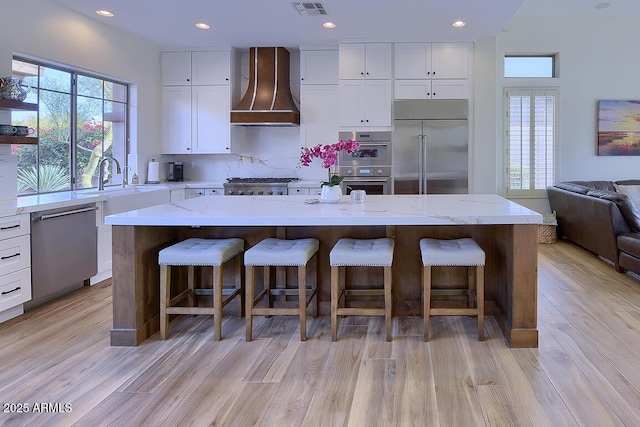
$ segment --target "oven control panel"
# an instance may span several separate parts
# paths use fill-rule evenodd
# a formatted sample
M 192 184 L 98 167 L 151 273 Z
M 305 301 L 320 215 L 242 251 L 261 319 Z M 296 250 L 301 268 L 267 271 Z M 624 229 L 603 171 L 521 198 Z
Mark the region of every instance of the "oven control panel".
M 381 177 L 391 176 L 391 167 L 383 167 L 373 166 L 371 167 L 343 167 L 339 169 L 339 174 L 347 176 L 360 176 L 364 177 L 371 176 L 383 176 Z

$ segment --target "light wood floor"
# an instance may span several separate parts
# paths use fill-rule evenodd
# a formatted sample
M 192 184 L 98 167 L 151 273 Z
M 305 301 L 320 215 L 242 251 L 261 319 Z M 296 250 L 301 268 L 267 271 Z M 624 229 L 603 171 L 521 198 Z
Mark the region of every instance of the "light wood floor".
M 394 318 L 394 342 L 385 342 L 384 321 L 376 318 L 353 318 L 342 320 L 339 342 L 331 343 L 329 318 L 310 319 L 308 341 L 300 343 L 296 318 L 273 317 L 256 321 L 254 342 L 245 343 L 243 318 L 227 317 L 223 324 L 224 341 L 214 342 L 211 317 L 181 317 L 171 324 L 170 339 L 162 343 L 157 334 L 136 348 L 109 347 L 111 291 L 108 283 L 87 288 L 0 325 L 0 404 L 28 404 L 32 412 L 36 403 L 71 404 L 70 413 L 0 413 L 0 426 L 104 426 L 262 425 L 267 426 L 527 426 L 640 426 L 640 281 L 615 272 L 611 266 L 567 242 L 539 246 L 539 349 L 508 349 L 492 316 L 485 321 L 487 340 L 478 343 L 475 318 L 437 317 L 431 320 L 431 343 L 422 343 L 421 318 Z

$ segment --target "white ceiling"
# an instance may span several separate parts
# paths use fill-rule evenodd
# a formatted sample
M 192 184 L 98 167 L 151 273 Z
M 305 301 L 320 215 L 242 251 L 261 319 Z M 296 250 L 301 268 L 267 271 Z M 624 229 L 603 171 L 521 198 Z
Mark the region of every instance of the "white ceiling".
M 496 37 L 524 0 L 320 0 L 327 10 L 328 16 L 300 16 L 289 0 L 51 0 L 82 14 L 140 37 L 150 40 L 163 47 L 230 46 L 240 48 L 255 46 L 271 46 L 298 47 L 302 45 L 335 44 L 341 41 L 472 41 L 480 37 Z M 94 12 L 99 9 L 106 9 L 116 14 L 111 18 L 102 18 Z M 460 29 L 453 28 L 450 23 L 459 19 L 466 21 L 468 26 Z M 211 30 L 199 30 L 193 25 L 201 20 L 211 25 Z M 337 24 L 337 28 L 330 30 L 323 29 L 321 24 L 329 20 Z
M 151 41 L 164 48 L 177 47 L 230 46 L 243 49 L 253 46 L 280 46 L 296 48 L 302 45 L 334 44 L 346 41 L 474 41 L 479 38 L 495 37 L 503 30 L 516 12 L 525 15 L 633 15 L 640 16 L 640 0 L 611 0 L 606 3 L 600 0 L 320 0 L 328 12 L 328 16 L 300 16 L 289 0 L 50 0 L 98 21 Z M 94 12 L 99 9 L 106 9 L 116 14 L 111 18 L 100 17 Z M 468 25 L 459 29 L 453 28 L 450 23 L 459 19 L 466 21 Z M 201 21 L 211 24 L 211 30 L 196 29 L 194 24 Z M 328 20 L 337 24 L 337 28 L 330 30 L 323 29 L 321 24 Z M 595 6 L 602 4 L 610 6 L 604 8 Z

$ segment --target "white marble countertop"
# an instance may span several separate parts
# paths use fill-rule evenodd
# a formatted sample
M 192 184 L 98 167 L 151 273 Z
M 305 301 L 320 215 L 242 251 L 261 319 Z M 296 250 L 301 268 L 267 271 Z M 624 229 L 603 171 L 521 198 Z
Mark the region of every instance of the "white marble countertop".
M 474 224 L 542 224 L 542 215 L 497 195 L 392 195 L 384 196 L 368 195 L 365 204 L 351 204 L 347 196 L 336 204 L 305 204 L 310 196 L 296 195 L 292 196 L 255 196 L 201 197 L 132 211 L 105 217 L 105 224 L 118 225 L 188 226 L 257 226 L 370 225 L 451 225 Z

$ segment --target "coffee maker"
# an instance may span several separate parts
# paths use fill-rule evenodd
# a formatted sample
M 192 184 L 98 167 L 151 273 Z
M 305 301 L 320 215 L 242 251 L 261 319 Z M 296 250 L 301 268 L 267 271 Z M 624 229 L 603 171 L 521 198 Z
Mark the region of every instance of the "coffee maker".
M 174 162 L 173 167 L 173 173 L 174 181 L 177 182 L 182 182 L 184 178 L 183 170 L 183 162 Z

